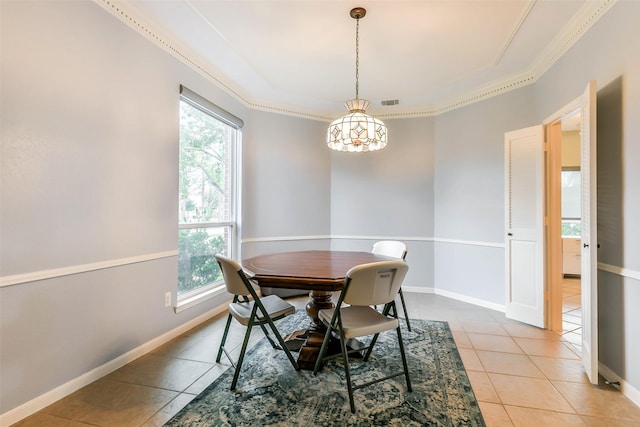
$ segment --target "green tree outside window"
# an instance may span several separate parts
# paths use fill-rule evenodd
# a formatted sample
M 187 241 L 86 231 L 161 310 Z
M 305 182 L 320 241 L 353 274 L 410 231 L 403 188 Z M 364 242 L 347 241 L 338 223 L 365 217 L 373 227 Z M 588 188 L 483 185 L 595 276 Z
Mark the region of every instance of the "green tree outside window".
M 182 100 L 180 106 L 179 221 L 178 246 L 179 255 L 178 268 L 178 295 L 183 294 L 203 287 L 221 280 L 222 276 L 215 258 L 215 254 L 229 254 L 231 229 L 233 219 L 232 168 L 233 145 L 236 137 L 236 129 Z

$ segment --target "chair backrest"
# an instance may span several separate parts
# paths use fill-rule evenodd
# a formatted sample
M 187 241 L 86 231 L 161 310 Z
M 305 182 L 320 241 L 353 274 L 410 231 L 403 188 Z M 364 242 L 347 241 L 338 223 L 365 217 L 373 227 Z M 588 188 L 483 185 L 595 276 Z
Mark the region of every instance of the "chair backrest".
M 345 288 L 341 297 L 345 303 L 352 305 L 361 306 L 382 305 L 394 300 L 399 290 L 409 268 L 406 262 L 402 260 L 392 261 L 384 261 L 364 264 L 351 268 L 347 273 L 345 280 Z
M 405 259 L 407 252 L 407 248 L 406 244 L 400 241 L 393 241 L 388 240 L 384 241 L 379 241 L 373 244 L 372 253 L 382 255 L 403 259 Z
M 236 295 L 248 295 L 251 293 L 244 279 L 246 279 L 242 270 L 242 266 L 237 261 L 220 255 L 215 255 L 216 259 L 222 270 L 226 288 L 229 293 Z

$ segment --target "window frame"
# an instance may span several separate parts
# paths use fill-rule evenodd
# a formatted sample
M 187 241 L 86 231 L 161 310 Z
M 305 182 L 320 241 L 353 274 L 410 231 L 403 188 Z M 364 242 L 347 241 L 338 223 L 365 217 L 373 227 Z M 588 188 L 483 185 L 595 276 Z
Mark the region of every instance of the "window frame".
M 579 216 L 577 217 L 565 216 L 564 206 L 563 204 L 561 215 L 561 224 L 564 229 L 564 224 L 572 222 L 577 223 L 580 228 L 582 224 L 582 220 Z M 561 169 L 561 173 L 568 172 L 578 172 L 580 175 L 582 172 L 580 166 L 563 166 Z M 569 234 L 565 235 L 563 231 L 562 237 L 580 237 L 580 234 Z M 565 186 L 561 184 L 561 192 L 563 199 L 565 196 Z M 581 198 L 581 191 L 580 187 L 577 191 Z M 581 183 L 581 177 L 578 181 Z
M 239 256 L 240 250 L 240 225 L 241 212 L 240 208 L 241 196 L 241 161 L 242 127 L 244 123 L 241 119 L 235 116 L 182 85 L 181 84 L 179 101 L 184 102 L 194 108 L 235 129 L 235 141 L 231 142 L 230 154 L 232 158 L 229 163 L 232 170 L 229 175 L 230 207 L 230 220 L 217 222 L 182 223 L 178 217 L 178 233 L 182 230 L 194 229 L 223 228 L 229 228 L 229 237 L 228 256 L 235 258 Z M 175 309 L 177 313 L 223 293 L 226 291 L 223 280 L 218 280 L 181 294 L 177 293 L 177 275 L 176 277 L 176 287 L 177 303 Z

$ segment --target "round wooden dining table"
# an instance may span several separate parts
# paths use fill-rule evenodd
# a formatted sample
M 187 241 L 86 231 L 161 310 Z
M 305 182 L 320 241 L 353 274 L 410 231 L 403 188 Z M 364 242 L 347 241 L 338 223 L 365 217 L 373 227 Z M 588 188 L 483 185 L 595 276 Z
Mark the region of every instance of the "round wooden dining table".
M 242 265 L 246 271 L 253 275 L 252 279 L 256 281 L 260 287 L 296 289 L 310 290 L 310 300 L 306 308 L 310 317 L 318 324 L 318 319 L 317 315 L 319 310 L 333 308 L 334 305 L 331 300 L 333 292 L 341 290 L 347 273 L 354 266 L 373 262 L 393 260 L 395 258 L 365 252 L 320 250 L 302 251 L 265 254 L 242 260 Z
M 332 309 L 336 306 L 332 301 L 333 292 L 341 290 L 348 271 L 355 266 L 373 262 L 394 260 L 395 258 L 364 252 L 318 250 L 264 254 L 242 260 L 243 267 L 261 287 L 310 290 L 310 299 L 306 306 L 306 311 L 312 321 L 310 327 L 295 332 L 286 337 L 287 345 L 291 350 L 299 349 L 298 365 L 303 369 L 313 370 L 324 336 L 326 328 L 318 318 L 318 311 L 324 309 Z M 355 339 L 350 339 L 346 345 L 351 349 L 360 349 L 364 345 Z M 339 348 L 335 344 L 329 344 L 328 353 L 338 352 Z

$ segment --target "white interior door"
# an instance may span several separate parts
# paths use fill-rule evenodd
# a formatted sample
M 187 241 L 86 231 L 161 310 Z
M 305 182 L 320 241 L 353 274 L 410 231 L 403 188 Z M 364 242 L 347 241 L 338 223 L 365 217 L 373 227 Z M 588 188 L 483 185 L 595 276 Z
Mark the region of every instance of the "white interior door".
M 597 292 L 597 207 L 596 191 L 597 189 L 596 170 L 596 83 L 591 81 L 583 93 L 581 105 L 581 159 L 582 193 L 582 224 L 581 277 L 582 329 L 582 357 L 585 370 L 592 384 L 598 384 L 598 336 L 597 309 L 598 305 Z
M 543 125 L 505 133 L 505 206 L 506 236 L 505 240 L 507 293 L 506 298 L 506 317 L 539 327 L 544 328 L 546 316 L 544 265 L 544 150 Z

